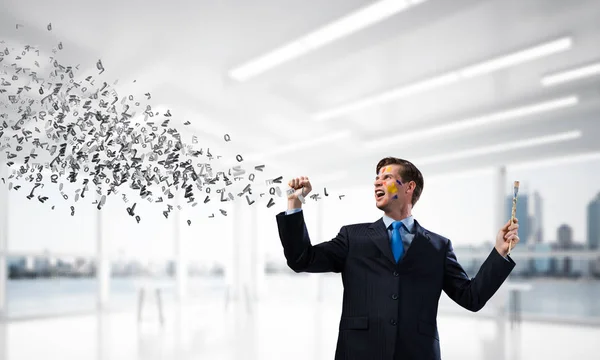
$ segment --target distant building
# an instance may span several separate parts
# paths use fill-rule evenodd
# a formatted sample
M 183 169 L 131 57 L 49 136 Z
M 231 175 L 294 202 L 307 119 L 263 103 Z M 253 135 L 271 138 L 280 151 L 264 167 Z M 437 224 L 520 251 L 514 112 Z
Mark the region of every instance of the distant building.
M 557 229 L 557 242 L 554 248 L 559 251 L 565 251 L 574 250 L 575 247 L 573 241 L 573 230 L 571 226 L 564 224 Z M 556 258 L 557 263 L 556 264 L 555 275 L 560 276 L 573 276 L 573 259 L 570 257 L 566 257 L 564 258 Z M 577 258 L 577 262 L 579 262 Z
M 529 215 L 529 203 L 527 194 L 518 195 L 517 204 L 516 217 L 519 221 L 519 234 L 521 245 L 525 245 L 529 243 L 533 234 L 531 230 L 531 224 L 533 219 Z M 508 213 L 507 218 L 508 220 L 512 214 L 512 194 L 506 198 L 506 208 Z
M 587 244 L 590 250 L 600 250 L 600 192 L 589 204 L 587 210 Z
M 24 269 L 26 268 L 26 258 L 24 257 L 7 257 L 6 261 L 8 262 L 6 263 L 7 267 L 11 267 L 11 266 L 15 268 Z
M 177 269 L 176 266 L 176 262 L 171 260 L 172 261 L 168 261 L 167 266 L 166 272 L 167 276 L 172 277 L 174 277 L 176 274 Z
M 542 204 L 542 200 L 541 196 L 538 192 L 534 192 L 533 197 L 533 213 L 532 230 L 533 242 L 538 243 L 543 242 L 543 225 Z
M 589 265 L 590 275 L 596 278 L 600 279 L 600 257 L 596 258 L 591 260 Z
M 534 275 L 547 275 L 551 273 L 553 269 L 552 259 L 549 257 L 535 257 L 533 260 L 533 271 Z M 530 246 L 533 252 L 538 253 L 549 253 L 552 249 L 552 245 L 545 243 L 537 243 Z
M 574 258 L 571 262 L 569 271 L 567 273 L 568 276 L 589 276 L 589 268 L 590 260 L 582 258 Z M 585 245 L 580 243 L 575 243 L 571 246 L 570 250 L 577 251 L 585 251 Z
M 557 232 L 558 250 L 570 250 L 573 246 L 573 230 L 571 226 L 564 224 L 558 228 Z
M 50 261 L 48 258 L 44 257 L 38 257 L 34 259 L 34 270 L 37 272 L 45 273 L 50 271 L 51 266 L 50 265 Z
M 34 271 L 35 270 L 34 261 L 36 259 L 32 256 L 28 256 L 27 258 L 26 256 L 26 261 L 25 266 L 26 270 L 30 271 Z
M 554 258 L 555 263 L 555 267 L 551 273 L 551 275 L 562 277 L 574 277 L 589 276 L 590 274 L 589 264 L 592 262 L 588 259 L 576 256 L 574 257 L 566 256 L 568 257 L 558 257 Z M 581 251 L 585 250 L 585 245 L 578 243 L 572 243 L 568 250 L 562 249 L 556 244 L 556 250 L 563 251 Z

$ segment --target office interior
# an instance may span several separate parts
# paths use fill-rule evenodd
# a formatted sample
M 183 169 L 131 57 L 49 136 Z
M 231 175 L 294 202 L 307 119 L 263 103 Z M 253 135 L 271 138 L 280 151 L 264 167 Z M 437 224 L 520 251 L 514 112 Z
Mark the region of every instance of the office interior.
M 333 239 L 343 225 L 375 221 L 383 215 L 375 206 L 373 186 L 377 161 L 389 155 L 410 160 L 423 172 L 426 186 L 412 214 L 425 227 L 452 240 L 458 260 L 472 278 L 493 247 L 496 232 L 510 218 L 515 180 L 520 182 L 517 205 L 521 242 L 511 253 L 517 267 L 483 310 L 472 314 L 441 294 L 437 323 L 443 359 L 596 359 L 600 350 L 600 126 L 600 2 L 592 0 L 339 0 L 319 1 L 261 0 L 183 1 L 0 1 L 0 123 L 0 178 L 0 360 L 41 359 L 333 359 L 335 351 L 343 290 L 341 275 L 295 273 L 286 264 L 274 216 L 287 209 L 287 180 L 308 175 L 314 187 L 302 208 L 313 244 Z M 161 136 L 170 128 L 179 135 L 181 160 L 190 158 L 197 171 L 222 172 L 232 183 L 194 186 L 191 201 L 184 186 L 156 181 L 151 197 L 132 186 L 133 177 L 107 195 L 108 184 L 83 183 L 83 165 L 76 182 L 52 165 L 51 146 L 76 143 L 44 136 L 65 130 L 52 125 L 51 103 L 43 104 L 60 78 L 65 88 L 72 86 L 79 99 L 69 110 L 83 109 L 87 100 L 111 102 L 95 109 L 106 114 L 116 104 L 119 117 Z M 138 161 L 145 167 L 161 166 L 149 155 Z M 29 178 L 20 169 L 41 167 Z M 75 114 L 59 124 L 81 123 Z

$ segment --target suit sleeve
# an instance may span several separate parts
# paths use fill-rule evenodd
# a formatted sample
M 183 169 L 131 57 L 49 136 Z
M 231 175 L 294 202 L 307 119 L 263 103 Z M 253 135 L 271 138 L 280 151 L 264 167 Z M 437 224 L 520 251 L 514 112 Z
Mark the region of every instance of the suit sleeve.
M 444 271 L 443 290 L 450 298 L 465 309 L 476 312 L 482 309 L 487 302 L 496 292 L 509 275 L 515 265 L 514 261 L 510 257 L 504 258 L 494 248 L 482 265 L 474 278 L 470 279 L 467 274 L 459 263 L 453 249 L 451 241 L 448 241 L 446 252 Z
M 285 257 L 287 261 L 287 265 L 296 272 L 308 272 L 312 273 L 331 272 L 339 273 L 343 270 L 348 250 L 348 237 L 346 228 L 342 227 L 338 235 L 334 239 L 312 246 L 304 219 L 302 211 L 287 215 L 286 216 L 285 212 L 279 213 L 276 217 L 280 239 L 283 247 Z

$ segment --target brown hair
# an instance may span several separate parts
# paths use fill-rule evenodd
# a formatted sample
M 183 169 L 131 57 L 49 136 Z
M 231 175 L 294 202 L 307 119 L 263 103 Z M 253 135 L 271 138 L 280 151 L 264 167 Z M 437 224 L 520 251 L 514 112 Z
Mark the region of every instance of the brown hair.
M 401 166 L 399 173 L 400 177 L 404 183 L 409 183 L 407 182 L 413 181 L 417 184 L 413 192 L 411 201 L 413 206 L 416 204 L 420 197 L 424 186 L 424 182 L 422 174 L 418 168 L 413 164 L 409 161 L 403 159 L 392 157 L 386 157 L 378 162 L 376 169 L 376 174 L 379 174 L 380 169 L 385 166 L 390 165 L 396 164 Z

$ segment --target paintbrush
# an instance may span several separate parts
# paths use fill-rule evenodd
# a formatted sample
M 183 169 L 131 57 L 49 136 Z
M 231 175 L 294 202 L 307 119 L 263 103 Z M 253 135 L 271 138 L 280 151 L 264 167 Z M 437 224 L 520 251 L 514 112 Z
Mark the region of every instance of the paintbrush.
M 519 186 L 519 181 L 514 181 L 513 194 L 512 206 L 511 223 L 512 224 L 515 222 L 516 210 L 518 194 Z M 510 255 L 512 248 L 512 238 L 510 241 L 508 255 Z

